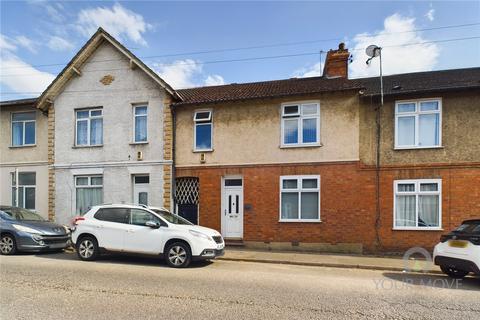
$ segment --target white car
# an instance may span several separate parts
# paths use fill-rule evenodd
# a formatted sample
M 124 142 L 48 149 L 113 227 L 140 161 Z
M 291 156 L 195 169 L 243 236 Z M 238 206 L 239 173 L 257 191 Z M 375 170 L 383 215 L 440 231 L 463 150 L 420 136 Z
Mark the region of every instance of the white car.
M 215 230 L 195 225 L 163 208 L 150 208 L 142 206 L 127 205 L 121 204 L 101 205 L 92 207 L 86 214 L 75 218 L 73 222 L 72 241 L 75 245 L 79 259 L 90 261 L 97 258 L 101 251 L 127 252 L 163 256 L 170 267 L 187 267 L 192 260 L 200 260 L 213 259 L 224 254 L 225 245 L 222 236 Z
M 441 270 L 452 278 L 462 278 L 471 273 L 480 275 L 480 218 L 473 220 L 466 220 L 456 229 L 450 233 L 441 236 L 441 242 L 436 245 L 434 249 L 434 263 L 440 266 Z

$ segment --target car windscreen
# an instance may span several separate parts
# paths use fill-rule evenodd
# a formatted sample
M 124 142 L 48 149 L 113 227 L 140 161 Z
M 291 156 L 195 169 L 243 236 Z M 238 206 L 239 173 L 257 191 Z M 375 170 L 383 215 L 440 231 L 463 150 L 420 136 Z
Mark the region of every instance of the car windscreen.
M 480 222 L 472 222 L 468 221 L 463 223 L 459 227 L 454 230 L 454 232 L 459 233 L 467 233 L 480 234 Z
M 28 221 L 44 221 L 45 219 L 39 215 L 29 210 L 23 208 L 13 207 L 11 208 L 2 208 L 1 213 L 2 211 L 2 218 L 9 219 L 9 220 Z
M 191 222 L 179 216 L 166 211 L 158 210 L 151 210 L 158 214 L 163 218 L 170 223 L 174 224 L 185 225 L 193 225 Z

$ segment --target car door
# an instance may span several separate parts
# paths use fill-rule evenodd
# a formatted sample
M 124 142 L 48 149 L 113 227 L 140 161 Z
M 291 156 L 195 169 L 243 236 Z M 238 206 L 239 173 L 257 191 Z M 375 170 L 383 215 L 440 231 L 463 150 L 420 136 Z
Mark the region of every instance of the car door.
M 161 225 L 162 221 L 156 216 L 146 210 L 138 209 L 130 209 L 130 222 L 129 227 L 125 234 L 125 240 L 124 245 L 125 251 L 141 253 L 156 254 L 160 254 L 166 240 L 167 228 L 163 227 L 157 228 L 146 226 L 146 221 L 154 221 Z
M 95 224 L 97 239 L 99 243 L 99 247 L 114 251 L 123 251 L 124 249 L 125 234 L 129 227 L 129 208 L 120 208 L 110 207 L 108 208 L 102 208 L 97 211 L 93 217 L 99 221 Z

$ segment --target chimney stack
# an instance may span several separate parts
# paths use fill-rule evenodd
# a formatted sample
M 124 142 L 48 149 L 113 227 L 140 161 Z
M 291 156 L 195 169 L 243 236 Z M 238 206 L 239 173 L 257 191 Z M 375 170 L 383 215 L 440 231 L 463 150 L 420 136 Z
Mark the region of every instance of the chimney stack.
M 350 55 L 349 51 L 345 47 L 345 43 L 340 43 L 337 50 L 329 50 L 326 57 L 323 73 L 323 76 L 327 78 L 340 78 L 338 77 L 348 78 L 348 63 Z

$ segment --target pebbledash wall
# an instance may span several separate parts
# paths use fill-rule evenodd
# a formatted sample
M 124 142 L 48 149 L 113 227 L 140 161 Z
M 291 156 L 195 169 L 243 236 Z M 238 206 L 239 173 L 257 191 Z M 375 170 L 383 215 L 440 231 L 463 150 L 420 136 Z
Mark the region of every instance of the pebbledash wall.
M 76 213 L 76 191 L 74 183 L 75 176 L 96 175 L 103 175 L 103 203 L 133 203 L 133 175 L 149 175 L 149 205 L 170 207 L 170 191 L 164 193 L 164 188 L 170 189 L 170 183 L 164 185 L 164 178 L 170 180 L 171 160 L 171 151 L 166 152 L 165 143 L 171 144 L 170 130 L 163 131 L 165 120 L 171 123 L 169 106 L 171 97 L 139 68 L 131 68 L 130 61 L 112 45 L 105 40 L 93 53 L 81 69 L 81 75 L 71 79 L 53 102 L 54 113 L 54 161 L 52 166 L 54 170 L 54 207 L 56 222 L 67 223 Z M 75 113 L 76 109 L 100 107 L 103 111 L 103 146 L 75 146 Z M 134 143 L 133 138 L 133 106 L 139 104 L 146 105 L 148 111 L 147 126 L 148 138 L 146 143 Z M 142 152 L 143 160 L 137 161 L 137 152 Z M 100 81 L 107 76 L 109 81 Z

